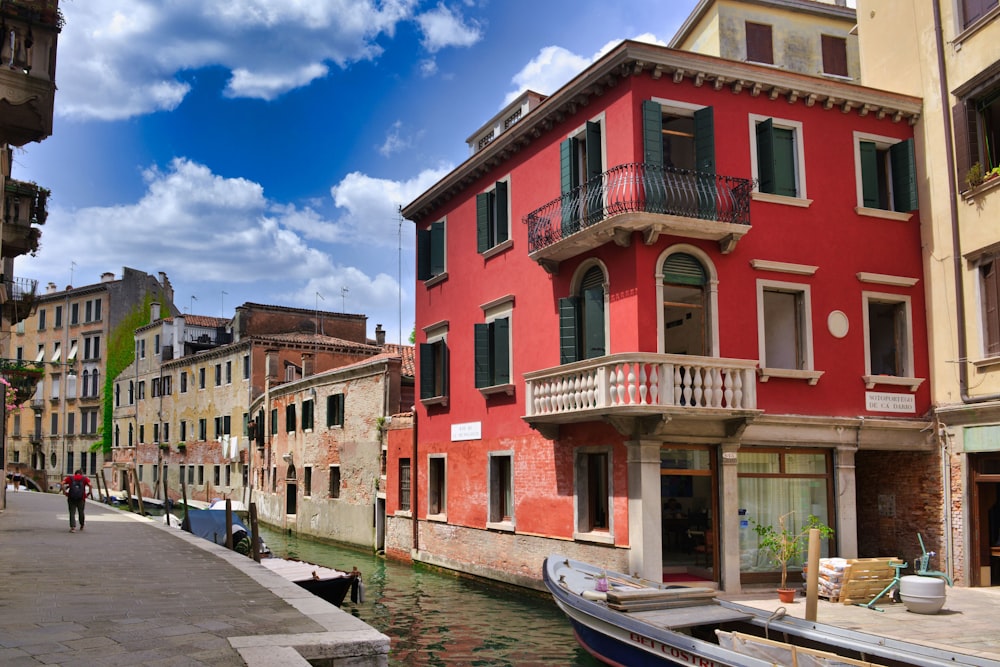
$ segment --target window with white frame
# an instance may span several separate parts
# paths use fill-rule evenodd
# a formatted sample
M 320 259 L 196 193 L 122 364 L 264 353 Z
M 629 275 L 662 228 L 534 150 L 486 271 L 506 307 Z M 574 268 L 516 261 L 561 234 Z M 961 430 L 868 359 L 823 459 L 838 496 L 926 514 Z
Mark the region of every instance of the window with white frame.
M 823 66 L 823 73 L 830 75 L 845 77 L 849 76 L 847 57 L 847 41 L 845 37 L 833 35 L 821 34 L 821 47 Z
M 578 285 L 571 296 L 559 299 L 560 328 L 559 332 L 560 350 L 560 363 L 564 364 L 604 356 L 607 349 L 607 298 L 606 280 L 603 268 L 597 264 L 584 271 L 574 282 Z
M 576 452 L 575 471 L 576 539 L 593 539 L 610 541 L 613 537 L 612 513 L 611 451 L 607 448 L 582 447 Z
M 489 515 L 487 527 L 493 529 L 512 530 L 514 526 L 513 471 L 513 456 L 510 451 L 504 452 L 490 452 L 489 457 L 489 477 L 488 482 L 489 504 Z
M 757 300 L 759 355 L 761 380 L 765 382 L 771 377 L 807 379 L 814 385 L 822 373 L 813 371 L 813 352 L 810 286 L 797 283 L 766 280 L 757 280 Z
M 793 199 L 805 199 L 807 195 L 806 188 L 804 152 L 801 122 L 750 114 L 751 161 L 752 177 L 758 182 L 757 193 Z
M 866 381 L 869 388 L 877 384 L 909 385 L 914 391 L 920 382 L 914 376 L 914 362 L 912 332 L 912 317 L 910 296 L 886 293 L 863 292 L 864 314 Z
M 477 241 L 477 252 L 482 254 L 494 249 L 507 248 L 510 237 L 509 201 L 509 176 L 505 179 L 495 182 L 491 189 L 476 195 Z
M 772 26 L 767 24 L 745 21 L 746 61 L 765 64 L 774 64 Z
M 514 390 L 511 384 L 512 370 L 512 313 L 514 302 L 513 296 L 508 295 L 482 306 L 486 322 L 474 324 L 474 343 L 475 347 L 474 364 L 475 387 L 486 393 L 493 393 L 503 391 L 509 394 Z
M 443 322 L 425 328 L 426 342 L 419 345 L 419 389 L 421 402 L 426 405 L 433 404 L 446 404 L 449 390 L 449 360 L 447 340 L 448 332 L 448 322 Z
M 912 139 L 901 140 L 858 132 L 854 132 L 854 141 L 857 199 L 858 213 L 880 216 L 882 211 L 908 213 L 918 208 L 914 143 Z
M 446 457 L 442 454 L 434 454 L 428 456 L 428 516 L 442 521 L 446 515 Z

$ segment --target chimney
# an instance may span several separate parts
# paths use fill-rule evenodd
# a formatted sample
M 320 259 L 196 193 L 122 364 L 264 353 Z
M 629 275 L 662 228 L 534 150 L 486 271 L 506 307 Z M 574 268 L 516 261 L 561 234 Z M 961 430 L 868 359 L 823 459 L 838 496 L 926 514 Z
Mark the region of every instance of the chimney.
M 383 329 L 381 324 L 377 324 L 375 332 L 376 344 L 382 348 L 385 344 L 385 330 Z
M 57 292 L 57 287 L 55 283 L 50 281 L 47 285 L 46 290 L 46 294 L 52 294 Z
M 266 359 L 266 367 L 267 377 L 273 380 L 278 378 L 278 349 L 269 349 L 265 351 Z
M 101 276 L 101 283 L 105 283 L 114 281 L 114 272 L 104 272 Z
M 301 354 L 302 364 L 302 373 L 303 377 L 307 377 L 313 375 L 313 354 L 305 352 Z
M 158 302 L 152 302 L 150 305 L 150 318 L 151 322 L 155 322 L 161 319 L 160 314 L 161 308 L 161 304 Z

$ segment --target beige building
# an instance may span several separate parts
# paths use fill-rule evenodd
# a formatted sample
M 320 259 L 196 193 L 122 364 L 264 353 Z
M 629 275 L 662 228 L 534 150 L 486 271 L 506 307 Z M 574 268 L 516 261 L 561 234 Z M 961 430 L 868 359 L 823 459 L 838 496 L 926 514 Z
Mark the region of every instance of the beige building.
M 846 6 L 846 0 L 828 1 L 800 0 L 700 0 L 668 45 L 673 48 L 740 61 L 776 66 L 782 69 L 810 75 L 829 77 L 839 81 L 858 82 L 860 74 L 857 38 L 851 33 L 856 21 L 854 9 Z
M 26 464 L 43 489 L 56 487 L 65 475 L 79 468 L 89 474 L 99 473 L 104 463 L 103 444 L 111 424 L 104 421 L 105 384 L 109 359 L 117 357 L 113 334 L 122 323 L 142 312 L 153 300 L 166 304 L 172 304 L 173 290 L 165 274 L 158 277 L 126 267 L 119 279 L 109 272 L 96 284 L 60 290 L 51 282 L 43 295 L 37 295 L 34 315 L 16 325 L 10 341 L 12 357 L 44 371 L 31 401 L 8 417 L 8 439 L 11 461 Z
M 859 0 L 858 31 L 863 84 L 924 98 L 924 108 L 916 133 L 920 211 L 923 233 L 932 373 L 932 396 L 935 401 L 941 466 L 945 475 L 944 528 L 950 539 L 938 567 L 950 571 L 958 583 L 973 586 L 1000 586 L 1000 309 L 1000 177 L 1000 70 L 1000 6 L 994 1 Z

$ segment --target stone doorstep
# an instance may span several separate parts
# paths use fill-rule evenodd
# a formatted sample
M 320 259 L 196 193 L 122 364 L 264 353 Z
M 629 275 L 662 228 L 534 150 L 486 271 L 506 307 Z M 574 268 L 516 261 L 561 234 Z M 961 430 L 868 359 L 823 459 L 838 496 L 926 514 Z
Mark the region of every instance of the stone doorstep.
M 240 654 L 250 667 L 268 667 L 272 665 L 305 666 L 316 660 L 331 661 L 335 664 L 342 661 L 346 664 L 380 666 L 387 664 L 389 645 L 388 638 L 372 629 L 367 638 L 358 638 L 356 632 L 330 632 L 294 635 L 254 635 L 229 638 L 229 642 Z

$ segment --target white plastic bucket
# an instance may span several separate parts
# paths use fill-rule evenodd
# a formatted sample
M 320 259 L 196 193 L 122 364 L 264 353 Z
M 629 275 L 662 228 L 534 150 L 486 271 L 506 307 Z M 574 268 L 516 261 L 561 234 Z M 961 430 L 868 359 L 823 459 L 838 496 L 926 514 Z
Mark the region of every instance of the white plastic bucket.
M 900 578 L 900 597 L 909 612 L 924 614 L 936 614 L 944 605 L 946 596 L 945 591 L 945 581 L 940 578 L 915 575 L 908 575 Z

